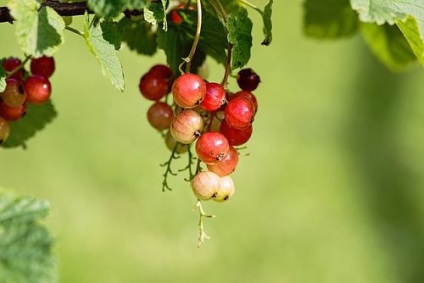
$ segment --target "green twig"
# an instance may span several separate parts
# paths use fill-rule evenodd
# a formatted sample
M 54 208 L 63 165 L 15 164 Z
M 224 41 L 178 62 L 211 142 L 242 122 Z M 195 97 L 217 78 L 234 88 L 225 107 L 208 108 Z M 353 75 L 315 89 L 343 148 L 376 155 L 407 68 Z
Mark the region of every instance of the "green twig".
M 84 33 L 80 31 L 69 26 L 65 27 L 65 29 L 80 36 L 84 37 Z
M 19 66 L 14 69 L 10 72 L 8 74 L 6 78 L 10 78 L 11 77 L 24 67 L 25 65 L 32 57 L 33 56 L 29 55 L 25 57 L 25 58 Z
M 255 10 L 261 14 L 263 16 L 264 13 L 263 10 L 249 2 L 250 1 L 244 0 L 239 0 L 239 2 Z
M 166 189 L 170 191 L 173 189 L 168 185 L 168 182 L 167 177 L 168 179 L 168 174 L 175 176 L 178 174 L 176 173 L 174 173 L 171 168 L 172 160 L 174 159 L 178 159 L 179 157 L 179 156 L 176 152 L 177 148 L 179 144 L 177 143 L 176 142 L 173 149 L 169 159 L 165 163 L 161 164 L 162 167 L 166 167 L 166 170 L 164 174 L 163 175 L 164 179 L 162 183 L 162 189 L 163 193 Z
M 198 210 L 199 214 L 199 219 L 198 226 L 199 232 L 198 243 L 198 247 L 200 248 L 204 241 L 211 238 L 206 234 L 204 227 L 204 219 L 205 217 L 209 218 L 213 218 L 216 216 L 214 215 L 205 213 L 201 201 L 198 199 L 195 205 L 195 210 Z

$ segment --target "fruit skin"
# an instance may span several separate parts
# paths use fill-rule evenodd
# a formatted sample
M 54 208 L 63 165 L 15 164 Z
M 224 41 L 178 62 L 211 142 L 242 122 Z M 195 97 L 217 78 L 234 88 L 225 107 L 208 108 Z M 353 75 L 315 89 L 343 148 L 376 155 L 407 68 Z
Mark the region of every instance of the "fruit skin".
M 149 122 L 151 126 L 159 131 L 162 131 L 169 128 L 172 122 L 174 117 L 174 113 L 172 109 L 168 104 L 163 102 L 158 101 L 151 105 L 152 106 L 148 109 L 147 116 L 148 122 Z
M 228 141 L 225 136 L 218 132 L 206 132 L 200 136 L 196 143 L 195 149 L 198 156 L 200 160 L 209 165 L 216 164 L 225 158 L 230 148 Z
M 52 91 L 50 81 L 46 78 L 42 76 L 38 75 L 30 75 L 25 82 L 24 87 L 27 94 L 27 101 L 33 104 L 35 104 L 39 105 L 44 103 L 50 98 L 51 92 Z
M 4 60 L 2 65 L 5 71 L 9 73 L 20 66 L 22 62 L 21 61 L 21 60 L 15 57 L 10 57 Z M 10 76 L 10 78 L 13 78 L 17 80 L 23 80 L 25 74 L 25 70 L 23 69 L 21 69 L 17 71 L 17 72 Z
M 157 75 L 153 73 L 147 73 L 141 77 L 139 84 L 139 90 L 140 92 L 146 99 L 154 101 L 160 100 L 162 98 L 169 92 L 169 87 L 168 80 L 165 78 Z
M 228 99 L 229 101 L 236 98 L 241 97 L 243 97 L 247 99 L 252 102 L 252 103 L 254 107 L 254 109 L 255 115 L 258 109 L 258 104 L 257 100 L 255 96 L 252 92 L 248 91 L 246 91 L 242 90 L 242 91 L 237 92 L 231 95 Z
M 253 128 L 251 124 L 248 128 L 241 129 L 237 129 L 232 127 L 227 124 L 225 120 L 221 123 L 220 127 L 220 131 L 227 139 L 230 145 L 237 146 L 241 145 L 247 142 L 251 137 L 253 130 Z
M 225 109 L 225 120 L 229 126 L 237 129 L 241 129 L 249 127 L 253 121 L 254 115 L 255 114 L 254 110 L 254 106 L 250 100 L 246 98 L 242 97 L 237 97 L 229 101 Z
M 191 182 L 191 185 L 193 192 L 198 199 L 203 200 L 209 200 L 215 197 L 217 193 L 218 187 L 220 183 L 220 177 L 214 173 L 212 172 L 198 172 L 200 173 L 196 174 Z
M 0 117 L 0 144 L 1 144 L 7 140 L 9 136 L 10 132 L 10 128 L 7 122 L 4 118 Z
M 235 169 L 238 163 L 239 157 L 237 150 L 232 146 L 230 146 L 230 148 L 227 154 L 221 161 L 216 164 L 210 165 L 209 163 L 207 166 L 208 170 L 215 173 L 221 177 L 223 177 L 229 175 L 234 172 Z
M 167 147 L 170 151 L 173 151 L 176 143 L 178 143 L 177 142 L 173 137 L 170 131 L 167 131 L 166 135 L 165 136 L 165 143 Z M 176 153 L 181 154 L 186 153 L 188 150 L 189 145 L 179 143 L 176 149 Z
M 219 202 L 223 202 L 229 200 L 233 195 L 235 191 L 235 186 L 233 181 L 231 177 L 230 176 L 226 176 L 219 179 L 219 183 L 218 188 L 216 192 L 216 194 L 213 200 Z
M 166 78 L 168 80 L 172 80 L 173 76 L 173 72 L 171 68 L 169 66 L 162 64 L 157 64 L 153 66 L 152 66 L 148 72 L 150 74 L 156 77 Z
M 0 117 L 3 117 L 5 120 L 10 121 L 16 121 L 23 117 L 26 113 L 26 104 L 24 103 L 23 105 L 16 107 L 10 107 L 6 104 L 4 102 L 0 101 Z
M 26 98 L 27 100 L 27 95 L 25 91 L 24 87 L 21 81 L 16 79 L 11 78 L 7 78 L 9 79 L 6 79 L 6 89 L 2 92 L 4 93 L 0 93 L 0 96 L 5 104 L 10 107 L 16 107 L 20 106 L 25 103 Z
M 206 93 L 206 84 L 201 77 L 195 74 L 188 73 L 182 75 L 175 80 L 172 86 L 172 91 L 175 103 L 184 108 L 194 108 L 204 97 Z
M 205 110 L 210 111 L 214 111 L 218 109 L 223 105 L 225 97 L 225 90 L 222 85 L 221 85 L 217 83 L 206 83 L 206 92 L 204 97 L 200 103 L 200 107 Z
M 184 144 L 188 144 L 192 142 L 199 136 L 201 131 L 203 127 L 203 120 L 199 113 L 193 110 L 188 109 L 183 111 L 174 117 L 174 119 L 170 127 L 170 131 L 174 139 L 179 142 Z
M 251 91 L 255 90 L 258 86 L 261 81 L 259 75 L 250 68 L 246 68 L 239 71 L 237 77 L 237 82 L 240 88 L 244 90 Z
M 39 75 L 49 79 L 54 72 L 55 70 L 55 61 L 53 57 L 43 56 L 38 58 L 34 58 L 31 60 L 30 69 L 32 74 Z

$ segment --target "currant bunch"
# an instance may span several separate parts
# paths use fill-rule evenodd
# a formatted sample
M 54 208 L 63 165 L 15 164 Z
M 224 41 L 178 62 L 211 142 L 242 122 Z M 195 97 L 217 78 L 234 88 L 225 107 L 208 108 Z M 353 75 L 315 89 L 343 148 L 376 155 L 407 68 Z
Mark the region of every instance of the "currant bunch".
M 173 152 L 170 159 L 165 165 L 169 165 L 176 154 L 191 153 L 192 143 L 197 156 L 197 164 L 194 174 L 190 169 L 190 177 L 191 185 L 194 195 L 200 200 L 214 200 L 220 202 L 230 199 L 234 193 L 235 187 L 230 175 L 235 171 L 239 160 L 239 154 L 236 147 L 244 144 L 250 139 L 253 130 L 252 126 L 258 107 L 258 102 L 252 91 L 256 89 L 260 81 L 260 77 L 251 69 L 242 69 L 237 76 L 237 80 L 240 90 L 234 93 L 227 90 L 219 83 L 206 81 L 197 74 L 186 73 L 176 78 L 168 66 L 159 64 L 154 66 L 140 78 L 139 91 L 146 99 L 154 101 L 147 112 L 147 119 L 150 125 L 155 129 L 162 132 L 167 148 Z M 164 188 L 171 189 L 164 180 Z M 167 166 L 166 178 L 171 166 Z M 202 163 L 206 168 L 202 169 Z
M 25 68 L 26 59 L 23 63 L 19 58 L 11 57 L 4 59 L 2 65 L 7 74 L 6 83 L 6 87 L 4 91 L 0 93 L 0 144 L 7 140 L 10 134 L 10 128 L 8 123 L 21 119 L 26 113 L 27 103 L 38 105 L 45 103 L 50 97 L 51 93 L 51 85 L 49 79 L 54 72 L 55 68 L 55 60 L 51 57 L 44 56 L 39 58 L 32 58 L 30 64 L 30 73 Z

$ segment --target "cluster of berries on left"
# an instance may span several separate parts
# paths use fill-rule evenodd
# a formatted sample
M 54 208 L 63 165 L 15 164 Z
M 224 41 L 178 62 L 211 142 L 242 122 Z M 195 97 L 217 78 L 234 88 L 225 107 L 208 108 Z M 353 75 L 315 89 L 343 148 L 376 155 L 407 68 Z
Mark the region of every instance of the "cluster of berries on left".
M 54 72 L 55 68 L 55 60 L 51 57 L 44 56 L 37 58 L 32 58 L 30 64 L 30 73 L 24 67 L 25 63 L 19 59 L 14 57 L 10 57 L 3 60 L 2 65 L 7 74 L 6 83 L 6 87 L 4 91 L 0 93 L 0 144 L 6 141 L 9 136 L 10 132 L 9 122 L 16 121 L 24 117 L 26 113 L 27 103 L 38 105 L 45 103 L 50 97 L 52 89 L 49 79 Z

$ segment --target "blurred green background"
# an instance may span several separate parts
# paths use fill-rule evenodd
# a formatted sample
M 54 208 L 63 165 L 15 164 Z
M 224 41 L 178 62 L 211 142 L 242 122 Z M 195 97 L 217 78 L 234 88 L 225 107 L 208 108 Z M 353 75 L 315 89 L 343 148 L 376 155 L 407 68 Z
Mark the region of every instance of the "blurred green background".
M 28 143 L 28 149 L 0 150 L 0 184 L 22 194 L 36 195 L 51 202 L 52 210 L 47 222 L 57 239 L 56 252 L 60 261 L 60 283 L 115 282 L 279 282 L 302 283 L 332 282 L 375 283 L 424 282 L 424 132 L 424 70 L 418 66 L 406 73 L 393 74 L 380 65 L 367 49 L 360 37 L 334 41 L 314 41 L 302 35 L 302 0 L 274 2 L 274 43 L 268 48 L 259 45 L 262 39 L 260 19 L 253 10 L 255 38 L 250 65 L 261 75 L 262 83 L 256 92 L 259 102 L 259 110 L 254 126 L 254 133 L 234 175 L 237 192 L 231 201 L 223 204 L 205 203 L 205 209 L 218 217 L 206 222 L 206 229 L 211 238 L 200 249 L 196 248 L 198 215 L 192 211 L 195 199 L 188 184 L 180 180 L 186 175 L 171 179 L 172 192 L 161 192 L 163 168 L 159 166 L 170 154 L 158 133 L 151 129 L 146 120 L 146 112 L 151 103 L 140 97 L 137 87 L 140 76 L 154 64 L 165 62 L 162 52 L 153 58 L 140 57 L 124 48 L 120 55 L 125 71 L 127 88 L 123 94 L 113 88 L 108 80 L 102 77 L 97 61 L 86 49 L 82 38 L 70 33 L 66 33 L 66 43 L 55 56 L 57 67 L 52 79 L 54 103 L 59 113 L 58 118 Z M 13 29 L 7 24 L 1 24 L 0 56 L 22 56 L 13 38 Z M 221 80 L 224 69 L 210 60 L 211 80 Z M 263 7 L 266 1 L 251 1 Z M 238 89 L 233 79 L 229 88 Z

